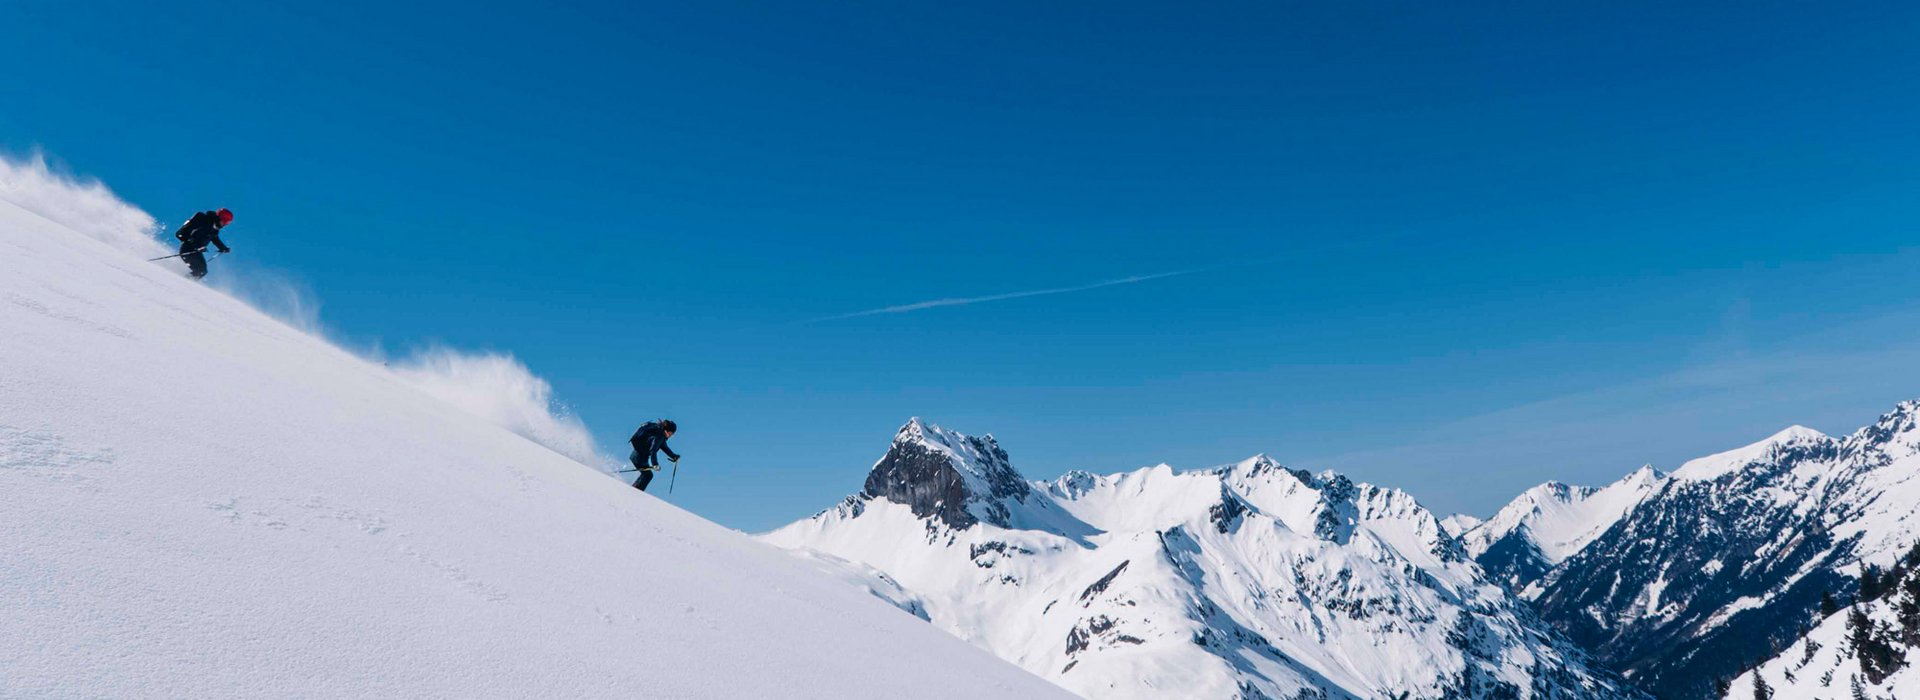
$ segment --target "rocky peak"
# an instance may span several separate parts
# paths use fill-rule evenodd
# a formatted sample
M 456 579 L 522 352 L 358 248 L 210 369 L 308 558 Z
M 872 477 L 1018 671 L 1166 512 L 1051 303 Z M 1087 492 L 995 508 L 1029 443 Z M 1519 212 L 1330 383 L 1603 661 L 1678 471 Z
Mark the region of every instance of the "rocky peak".
M 1264 453 L 1258 454 L 1227 467 L 1226 472 L 1231 475 L 1236 475 L 1242 478 L 1254 478 L 1278 471 L 1287 471 L 1275 460 Z
M 1538 507 L 1541 501 L 1546 500 L 1557 502 L 1570 502 L 1584 499 L 1590 496 L 1599 489 L 1588 486 L 1578 486 L 1570 485 L 1557 481 L 1548 481 L 1529 493 L 1535 497 L 1535 506 Z
M 1032 487 L 1012 468 L 1007 454 L 991 436 L 969 436 L 937 427 L 914 417 L 898 431 L 889 450 L 871 469 L 862 492 L 869 498 L 882 498 L 909 506 L 917 517 L 933 517 L 956 529 L 965 529 L 982 520 L 1001 526 L 1008 525 L 1007 499 L 1024 502 Z
M 1877 452 L 1885 458 L 1896 458 L 1920 451 L 1920 400 L 1911 400 L 1900 403 L 1890 412 L 1883 415 L 1872 425 L 1862 429 L 1847 439 L 1849 449 L 1861 452 Z
M 1076 498 L 1090 492 L 1101 483 L 1101 478 L 1093 473 L 1083 470 L 1070 470 L 1044 486 L 1054 495 L 1065 498 Z

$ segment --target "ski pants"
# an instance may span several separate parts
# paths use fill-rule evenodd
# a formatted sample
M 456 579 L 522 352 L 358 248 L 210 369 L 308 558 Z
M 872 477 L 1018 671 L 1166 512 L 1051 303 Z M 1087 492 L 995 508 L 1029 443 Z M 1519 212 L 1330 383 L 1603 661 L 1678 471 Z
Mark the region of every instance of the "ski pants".
M 196 247 L 189 243 L 183 242 L 180 247 L 181 253 L 180 257 L 188 266 L 192 277 L 196 279 L 203 278 L 207 273 L 208 269 L 203 247 Z
M 638 477 L 636 481 L 633 485 L 637 489 L 644 491 L 655 475 L 657 468 L 649 468 L 636 450 L 630 457 L 630 461 L 638 471 Z

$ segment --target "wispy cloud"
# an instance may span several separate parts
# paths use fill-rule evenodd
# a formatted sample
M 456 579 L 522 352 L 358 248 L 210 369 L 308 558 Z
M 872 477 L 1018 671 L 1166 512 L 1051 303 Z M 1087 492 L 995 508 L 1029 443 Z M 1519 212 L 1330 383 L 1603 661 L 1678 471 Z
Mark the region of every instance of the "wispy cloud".
M 877 315 L 904 313 L 942 307 L 960 306 L 1022 298 L 1070 293 L 1188 275 L 1206 271 L 1212 268 L 1201 268 L 1127 277 L 1074 286 L 1018 291 L 983 296 L 944 298 L 883 307 L 854 312 L 808 319 L 796 323 L 807 324 Z

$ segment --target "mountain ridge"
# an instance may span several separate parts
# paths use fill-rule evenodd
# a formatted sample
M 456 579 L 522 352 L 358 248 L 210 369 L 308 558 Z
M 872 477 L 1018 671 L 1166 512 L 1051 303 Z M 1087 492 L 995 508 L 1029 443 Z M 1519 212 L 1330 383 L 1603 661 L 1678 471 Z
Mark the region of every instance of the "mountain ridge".
M 1493 577 L 1523 595 L 1534 593 L 1533 585 L 1566 558 L 1579 551 L 1647 497 L 1663 488 L 1670 476 L 1647 465 L 1604 487 L 1574 486 L 1551 480 L 1525 491 L 1491 517 L 1460 535 L 1469 553 Z
M 1920 536 L 1920 431 L 1915 428 L 1920 402 L 1906 400 L 1873 423 L 1839 439 L 1797 425 L 1746 446 L 1689 461 L 1657 490 L 1628 510 L 1601 535 L 1539 577 L 1529 592 L 1544 618 L 1602 660 L 1663 697 L 1696 698 L 1711 695 L 1713 679 L 1727 679 L 1755 660 L 1794 640 L 1826 595 L 1847 593 L 1861 564 L 1888 565 Z
M 1109 697 L 1371 698 L 1384 696 L 1574 698 L 1637 697 L 1614 677 L 1587 667 L 1583 654 L 1555 637 L 1512 597 L 1483 578 L 1442 522 L 1405 492 L 1352 481 L 1339 473 L 1289 470 L 1265 455 L 1218 467 L 1179 472 L 1164 464 L 1105 476 L 1077 471 L 1018 490 L 1003 486 L 1005 518 L 981 501 L 996 499 L 984 482 L 968 482 L 968 512 L 987 513 L 958 528 L 945 517 L 957 494 L 943 489 L 863 490 L 831 509 L 761 536 L 784 547 L 821 552 L 883 572 L 913 597 L 934 624 L 1083 695 Z M 1012 467 L 1003 450 L 917 420 L 908 422 L 872 471 L 898 475 L 898 465 L 933 453 L 955 460 L 977 455 L 981 465 L 950 465 L 952 473 L 1004 474 Z M 899 436 L 917 434 L 982 447 L 965 451 L 900 443 Z M 922 466 L 913 473 L 945 480 L 947 471 Z

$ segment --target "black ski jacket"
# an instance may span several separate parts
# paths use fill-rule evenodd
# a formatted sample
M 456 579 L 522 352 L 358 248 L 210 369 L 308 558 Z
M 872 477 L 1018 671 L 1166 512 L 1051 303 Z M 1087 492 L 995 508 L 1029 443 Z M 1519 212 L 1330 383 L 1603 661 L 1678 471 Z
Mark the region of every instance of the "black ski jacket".
M 648 422 L 639 428 L 629 441 L 634 450 L 633 460 L 636 467 L 658 467 L 658 452 L 664 451 L 671 459 L 677 461 L 680 457 L 667 446 L 667 437 L 664 429 L 656 422 Z
M 176 238 L 184 244 L 186 248 L 194 250 L 204 250 L 210 242 L 222 253 L 230 252 L 229 248 L 219 237 L 220 228 L 218 215 L 214 211 L 197 212 L 176 231 Z

